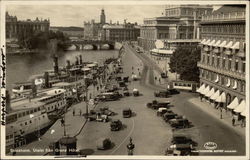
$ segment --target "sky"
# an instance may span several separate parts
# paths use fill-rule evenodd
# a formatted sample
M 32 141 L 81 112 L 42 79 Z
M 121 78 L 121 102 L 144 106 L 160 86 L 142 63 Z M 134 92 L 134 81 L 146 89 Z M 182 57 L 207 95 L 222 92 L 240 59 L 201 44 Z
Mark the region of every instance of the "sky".
M 28 19 L 35 20 L 37 16 L 40 19 L 50 19 L 50 26 L 74 26 L 83 27 L 84 21 L 89 21 L 94 18 L 96 23 L 100 21 L 101 8 L 105 9 L 106 21 L 109 23 L 111 19 L 113 23 L 119 22 L 120 24 L 124 22 L 124 19 L 127 19 L 127 22 L 133 22 L 131 23 L 137 22 L 138 24 L 142 24 L 144 18 L 148 18 L 160 16 L 164 13 L 165 5 L 88 5 L 90 6 L 82 5 L 8 5 L 6 8 L 10 15 L 16 15 L 19 20 L 24 20 Z

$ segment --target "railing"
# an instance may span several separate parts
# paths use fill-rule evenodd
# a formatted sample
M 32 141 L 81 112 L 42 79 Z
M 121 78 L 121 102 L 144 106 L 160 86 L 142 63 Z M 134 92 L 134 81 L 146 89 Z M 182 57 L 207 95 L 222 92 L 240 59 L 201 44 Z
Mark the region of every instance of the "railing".
M 226 75 L 230 77 L 234 77 L 234 78 L 242 80 L 246 80 L 245 73 L 241 73 L 234 71 L 224 69 L 215 67 L 210 65 L 205 64 L 200 62 L 198 62 L 197 65 L 198 67 L 213 71 L 221 74 Z
M 246 18 L 245 12 L 233 12 L 229 13 L 221 14 L 203 15 L 202 17 L 202 21 L 213 21 L 228 20 L 241 20 Z

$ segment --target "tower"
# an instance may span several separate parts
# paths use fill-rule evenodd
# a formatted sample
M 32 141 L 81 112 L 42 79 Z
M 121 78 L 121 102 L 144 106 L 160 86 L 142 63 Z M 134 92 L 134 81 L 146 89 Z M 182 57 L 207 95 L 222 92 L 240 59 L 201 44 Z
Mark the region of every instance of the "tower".
M 100 22 L 103 26 L 106 22 L 106 17 L 104 12 L 104 8 L 103 10 L 102 8 L 100 18 Z

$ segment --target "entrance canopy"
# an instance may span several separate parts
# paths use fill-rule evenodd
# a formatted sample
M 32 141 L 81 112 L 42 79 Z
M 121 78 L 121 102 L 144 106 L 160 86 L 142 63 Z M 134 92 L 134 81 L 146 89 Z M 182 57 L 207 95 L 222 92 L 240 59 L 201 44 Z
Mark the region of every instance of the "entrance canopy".
M 230 109 L 235 109 L 237 106 L 238 108 L 239 102 L 237 97 L 235 97 L 233 101 L 226 107 Z
M 215 101 L 221 103 L 225 103 L 226 101 L 226 96 L 224 92 L 223 91 L 219 97 L 215 99 Z
M 246 105 L 245 100 L 242 100 L 240 104 L 239 104 L 237 108 L 236 108 L 233 110 L 237 113 L 240 113 L 244 111 L 246 107 Z

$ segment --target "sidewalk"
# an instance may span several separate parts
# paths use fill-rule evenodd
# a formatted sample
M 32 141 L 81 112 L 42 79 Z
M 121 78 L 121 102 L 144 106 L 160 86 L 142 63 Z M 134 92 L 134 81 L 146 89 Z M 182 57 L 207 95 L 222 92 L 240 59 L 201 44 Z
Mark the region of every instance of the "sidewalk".
M 188 101 L 196 106 L 202 110 L 215 118 L 219 120 L 226 125 L 234 130 L 239 134 L 244 137 L 245 137 L 245 127 L 241 127 L 241 122 L 237 121 L 235 122 L 235 126 L 232 126 L 232 116 L 230 111 L 228 111 L 222 110 L 222 119 L 220 119 L 220 110 L 215 108 L 214 108 L 213 104 L 211 104 L 203 99 L 203 101 L 199 101 L 201 100 L 197 97 L 198 98 L 192 98 L 188 100 Z

